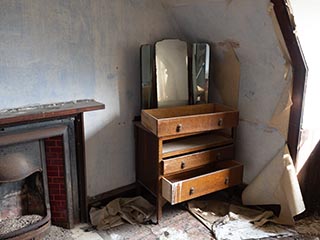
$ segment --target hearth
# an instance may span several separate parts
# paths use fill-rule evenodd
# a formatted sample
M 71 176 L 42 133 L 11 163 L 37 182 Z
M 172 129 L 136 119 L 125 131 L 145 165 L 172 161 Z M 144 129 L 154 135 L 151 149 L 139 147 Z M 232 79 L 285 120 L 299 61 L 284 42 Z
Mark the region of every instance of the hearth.
M 36 163 L 35 159 L 29 159 L 28 154 L 24 154 L 21 152 L 10 152 L 11 148 L 4 149 L 1 146 L 0 151 L 0 162 L 1 166 L 0 173 L 0 239 L 22 239 L 29 239 L 42 236 L 47 231 L 50 224 L 50 211 L 48 201 L 48 197 L 45 181 L 45 175 L 42 166 L 34 163 Z
M 6 222 L 18 221 L 22 222 L 21 228 L 0 232 L 0 239 L 40 239 L 48 229 L 51 223 L 62 227 L 71 228 L 78 222 L 87 222 L 88 211 L 87 206 L 84 149 L 83 116 L 83 112 L 93 110 L 101 109 L 105 106 L 92 100 L 81 100 L 77 101 L 42 105 L 24 108 L 8 109 L 0 111 L 0 226 Z

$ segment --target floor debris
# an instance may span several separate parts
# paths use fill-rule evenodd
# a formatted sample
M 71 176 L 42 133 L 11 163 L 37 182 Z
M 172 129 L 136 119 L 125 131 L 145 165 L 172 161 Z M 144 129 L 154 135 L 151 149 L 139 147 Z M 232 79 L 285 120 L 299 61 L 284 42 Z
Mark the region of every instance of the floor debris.
M 215 200 L 207 200 L 205 201 L 196 200 L 188 202 L 188 208 L 191 213 L 204 224 L 207 228 L 211 230 L 216 239 L 220 240 L 259 239 L 269 237 L 287 237 L 297 235 L 297 232 L 291 228 L 281 225 L 271 223 L 274 217 L 273 213 L 270 211 L 261 211 L 219 201 Z
M 148 202 L 147 200 L 140 196 L 132 198 L 118 198 L 110 202 L 104 207 L 100 209 L 94 208 L 90 208 L 90 218 L 92 225 L 96 226 L 98 230 L 104 230 L 121 225 L 127 222 L 131 224 L 142 223 L 149 221 L 153 213 L 154 213 L 155 207 Z

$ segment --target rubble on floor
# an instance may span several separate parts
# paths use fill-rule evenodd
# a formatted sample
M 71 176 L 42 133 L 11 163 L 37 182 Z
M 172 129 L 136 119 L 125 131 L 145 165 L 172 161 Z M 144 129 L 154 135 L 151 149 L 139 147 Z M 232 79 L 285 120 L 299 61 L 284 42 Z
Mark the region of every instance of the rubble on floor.
M 272 211 L 259 210 L 215 200 L 194 200 L 187 203 L 188 210 L 212 232 L 216 239 L 226 240 L 255 239 L 260 239 L 270 237 L 288 237 L 296 235 L 298 233 L 292 228 L 278 224 L 273 224 L 276 218 Z
M 232 190 L 228 191 L 222 191 L 203 198 L 172 206 L 168 204 L 164 207 L 163 216 L 158 225 L 148 224 L 138 224 L 132 225 L 123 223 L 117 226 L 97 229 L 96 232 L 104 239 L 112 240 L 113 239 L 156 239 L 161 240 L 178 239 L 222 239 L 226 240 L 245 239 L 272 239 L 295 240 L 299 239 L 319 240 L 320 234 L 320 218 L 307 218 L 297 221 L 295 226 L 288 226 L 277 224 L 275 215 L 270 211 L 259 209 L 248 208 L 241 205 L 241 201 L 236 191 Z M 119 205 L 119 199 L 114 202 L 110 202 L 108 207 L 115 206 Z M 122 215 L 121 214 L 118 207 L 117 215 Z M 106 208 L 102 208 L 102 212 L 106 212 Z M 209 220 L 207 223 L 202 219 Z M 156 219 L 154 214 L 152 220 Z M 197 217 L 196 212 L 200 213 Z M 212 210 L 211 212 L 205 210 Z

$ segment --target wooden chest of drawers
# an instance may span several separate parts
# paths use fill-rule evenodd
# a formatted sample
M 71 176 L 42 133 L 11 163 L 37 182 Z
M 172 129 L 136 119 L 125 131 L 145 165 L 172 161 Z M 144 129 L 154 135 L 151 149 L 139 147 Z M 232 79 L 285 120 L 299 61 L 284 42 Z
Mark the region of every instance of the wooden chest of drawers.
M 136 149 L 136 177 L 137 183 L 150 191 L 157 198 L 157 220 L 161 218 L 163 205 L 166 201 L 175 204 L 242 183 L 243 168 L 242 164 L 234 161 L 234 133 L 238 122 L 239 112 L 226 106 L 215 104 L 203 104 L 201 105 L 192 105 L 177 107 L 143 110 L 141 116 L 141 122 L 135 124 Z

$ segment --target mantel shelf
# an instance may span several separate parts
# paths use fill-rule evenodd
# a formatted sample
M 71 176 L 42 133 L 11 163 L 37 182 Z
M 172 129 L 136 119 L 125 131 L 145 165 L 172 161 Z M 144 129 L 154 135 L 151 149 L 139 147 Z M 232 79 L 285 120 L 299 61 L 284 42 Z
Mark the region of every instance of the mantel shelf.
M 79 100 L 67 102 L 63 102 L 48 104 L 30 106 L 17 108 L 7 109 L 0 110 L 0 125 L 8 125 L 28 122 L 33 121 L 39 121 L 43 120 L 63 117 L 70 116 L 89 111 L 104 109 L 105 105 L 94 100 L 88 99 Z

